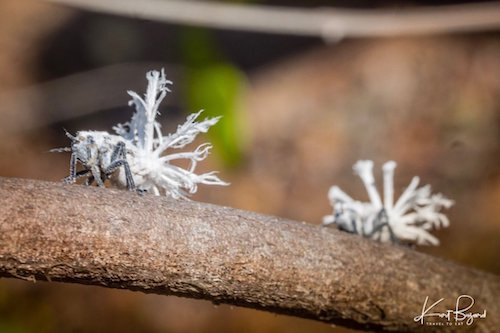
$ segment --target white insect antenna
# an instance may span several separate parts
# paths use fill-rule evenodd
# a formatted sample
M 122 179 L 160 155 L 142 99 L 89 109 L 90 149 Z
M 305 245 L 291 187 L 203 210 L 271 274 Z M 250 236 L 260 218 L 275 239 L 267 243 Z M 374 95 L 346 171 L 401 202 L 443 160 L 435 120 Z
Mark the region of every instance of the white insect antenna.
M 72 148 L 70 147 L 61 147 L 59 148 L 54 148 L 49 150 L 49 152 L 72 152 Z M 74 143 L 77 141 L 77 138 L 70 133 L 64 128 L 63 129 L 64 131 L 66 136 Z

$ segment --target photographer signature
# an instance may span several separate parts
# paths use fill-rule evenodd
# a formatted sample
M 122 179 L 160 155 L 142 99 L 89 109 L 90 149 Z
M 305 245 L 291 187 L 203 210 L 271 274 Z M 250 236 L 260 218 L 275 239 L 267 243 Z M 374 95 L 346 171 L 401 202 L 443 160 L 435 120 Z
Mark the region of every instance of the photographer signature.
M 438 300 L 428 307 L 427 306 L 428 300 L 429 302 L 429 297 L 427 296 L 424 302 L 422 309 L 422 313 L 414 318 L 414 321 L 424 324 L 424 318 L 429 317 L 434 317 L 445 318 L 449 321 L 453 319 L 457 322 L 467 321 L 466 322 L 467 325 L 471 325 L 476 318 L 486 318 L 486 309 L 481 312 L 474 313 L 472 312 L 465 312 L 471 309 L 475 302 L 474 298 L 468 295 L 461 295 L 457 297 L 455 309 L 450 309 L 443 312 L 430 312 L 434 307 L 444 300 L 444 297 Z M 461 302 L 465 302 L 465 306 L 461 308 Z

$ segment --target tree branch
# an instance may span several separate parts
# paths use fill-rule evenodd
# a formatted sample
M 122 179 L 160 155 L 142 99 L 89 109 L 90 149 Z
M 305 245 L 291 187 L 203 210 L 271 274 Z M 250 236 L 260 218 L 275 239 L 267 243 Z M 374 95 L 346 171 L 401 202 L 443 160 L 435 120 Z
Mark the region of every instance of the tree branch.
M 496 2 L 427 7 L 414 9 L 380 9 L 360 10 L 332 8 L 310 9 L 272 6 L 231 4 L 209 1 L 161 0 L 47 0 L 50 2 L 103 13 L 174 23 L 178 23 L 215 28 L 281 34 L 322 37 L 328 40 L 337 40 L 344 37 L 374 37 L 480 31 L 500 29 L 500 3 Z
M 499 327 L 500 299 L 500 278 L 403 248 L 380 244 L 332 229 L 234 209 L 201 203 L 176 201 L 161 197 L 145 196 L 118 190 L 69 185 L 31 180 L 0 178 L 0 276 L 26 279 L 71 282 L 134 290 L 151 293 L 207 299 L 215 303 L 225 303 L 318 320 L 355 328 L 404 331 L 428 331 L 430 327 L 415 323 L 413 318 L 421 313 L 424 300 L 429 295 L 431 303 L 444 297 L 441 310 L 454 308 L 457 296 L 466 294 L 476 298 L 475 313 L 486 309 L 492 316 L 474 321 L 472 328 L 487 331 Z M 439 331 L 454 328 L 440 326 Z
M 23 131 L 41 127 L 82 116 L 101 110 L 125 106 L 129 98 L 125 91 L 142 89 L 144 82 L 136 78 L 144 76 L 144 73 L 152 68 L 164 68 L 169 73 L 169 77 L 177 77 L 182 70 L 179 66 L 156 63 L 123 63 L 106 66 L 96 69 L 80 72 L 28 87 L 6 92 L 0 92 L 0 113 L 3 117 L 0 129 L 0 134 L 16 134 Z M 176 98 L 174 90 L 169 98 L 163 101 L 163 106 L 172 105 L 172 100 Z

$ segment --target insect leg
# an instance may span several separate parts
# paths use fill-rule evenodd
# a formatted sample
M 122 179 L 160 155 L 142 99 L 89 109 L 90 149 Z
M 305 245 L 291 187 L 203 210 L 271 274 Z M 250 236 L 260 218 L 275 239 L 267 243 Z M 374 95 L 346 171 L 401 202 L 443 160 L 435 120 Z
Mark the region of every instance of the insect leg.
M 77 177 L 76 176 L 76 170 L 77 158 L 76 153 L 72 153 L 70 159 L 70 175 L 67 177 L 63 179 L 64 183 L 71 184 L 69 183 L 74 183 Z
M 122 160 L 124 161 L 123 165 L 124 167 L 127 184 L 127 188 L 130 190 L 134 190 L 135 188 L 135 183 L 131 172 L 130 167 L 127 161 L 126 160 Z
M 49 152 L 72 152 L 72 149 L 69 147 L 61 147 L 63 148 L 58 148 L 50 149 Z
M 354 218 L 352 218 L 351 221 L 351 225 L 352 231 L 350 232 L 357 234 L 359 233 L 357 229 L 357 227 L 356 222 Z
M 140 188 L 136 189 L 136 190 L 139 195 L 140 196 L 144 196 L 147 192 L 147 190 L 145 189 L 141 189 Z
M 105 171 L 105 174 L 108 175 L 112 174 L 118 167 L 122 166 L 124 167 L 127 186 L 128 190 L 133 190 L 135 189 L 135 185 L 131 171 L 128 163 L 125 159 L 121 159 L 112 162 Z
M 378 220 L 379 218 L 381 222 L 382 220 L 382 226 L 387 226 L 388 231 L 390 236 L 391 242 L 394 244 L 398 244 L 400 243 L 398 239 L 395 235 L 391 226 L 389 223 L 389 218 L 385 209 L 382 209 L 379 214 Z
M 114 172 L 118 167 L 122 166 L 124 167 L 127 186 L 129 190 L 135 190 L 135 185 L 129 165 L 126 159 L 125 146 L 125 142 L 118 142 L 114 149 L 112 153 L 111 160 L 111 164 L 107 167 L 105 172 L 107 176 Z M 122 158 L 119 161 L 118 158 Z
M 71 134 L 65 129 L 64 129 L 66 136 L 73 142 L 77 141 L 77 138 Z
M 76 176 L 76 179 L 80 178 L 86 175 L 90 172 L 90 169 L 86 169 L 84 170 L 78 171 L 75 176 Z
M 125 143 L 123 142 L 118 142 L 113 150 L 111 158 L 111 163 L 112 163 L 120 158 L 125 158 Z
M 386 209 L 381 209 L 377 216 L 375 220 L 375 225 L 372 231 L 366 235 L 366 237 L 370 237 L 374 234 L 380 230 L 385 227 L 387 227 L 390 237 L 392 243 L 395 244 L 399 244 L 399 241 L 395 235 L 389 223 L 389 219 L 385 210 Z
M 87 182 L 89 178 L 94 178 L 90 175 L 88 175 L 91 171 L 90 169 L 86 169 L 84 170 L 78 171 L 75 175 L 74 181 L 82 177 L 87 176 L 87 180 L 86 180 L 85 184 L 88 185 Z M 69 183 L 70 178 L 69 176 L 65 178 L 64 177 L 64 182 L 67 183 Z
M 85 181 L 85 185 L 88 186 L 92 185 L 92 183 L 93 183 L 95 179 L 94 176 L 90 175 L 89 175 Z
M 101 177 L 101 173 L 98 166 L 92 166 L 91 169 L 92 175 L 94 179 L 99 187 L 104 187 L 104 185 L 103 181 Z

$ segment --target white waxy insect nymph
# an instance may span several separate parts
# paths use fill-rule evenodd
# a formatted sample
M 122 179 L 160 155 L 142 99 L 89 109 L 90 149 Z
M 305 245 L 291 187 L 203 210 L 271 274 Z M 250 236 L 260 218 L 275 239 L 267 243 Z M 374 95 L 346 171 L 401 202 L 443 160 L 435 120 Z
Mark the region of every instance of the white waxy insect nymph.
M 65 133 L 72 141 L 71 148 L 62 148 L 52 149 L 53 152 L 60 152 L 67 151 L 71 152 L 70 165 L 70 175 L 63 180 L 67 183 L 73 183 L 79 178 L 85 178 L 85 184 L 90 185 L 95 181 L 98 186 L 104 186 L 105 179 L 114 179 L 121 167 L 125 178 L 126 187 L 130 190 L 135 189 L 135 186 L 128 161 L 126 156 L 127 146 L 126 142 L 120 137 L 116 135 L 111 135 L 107 132 L 103 131 L 80 131 L 74 136 L 67 132 Z M 83 170 L 77 171 L 77 166 L 79 162 L 82 166 Z
M 110 179 L 111 183 L 118 187 L 161 195 L 166 195 L 175 198 L 186 198 L 191 194 L 196 193 L 198 184 L 217 185 L 229 185 L 217 177 L 216 172 L 197 174 L 195 170 L 198 163 L 207 157 L 212 147 L 209 143 L 200 144 L 194 151 L 187 151 L 168 153 L 172 150 L 181 149 L 194 141 L 198 134 L 207 132 L 209 128 L 217 123 L 220 117 L 208 118 L 201 121 L 197 121 L 202 111 L 189 115 L 185 123 L 178 126 L 177 132 L 162 136 L 160 123 L 156 119 L 160 103 L 169 91 L 168 85 L 173 84 L 166 79 L 163 71 L 149 71 L 146 76 L 148 81 L 147 90 L 143 98 L 133 91 L 128 92 L 132 99 L 128 104 L 134 106 L 136 110 L 132 118 L 129 122 L 114 127 L 116 134 L 111 134 L 107 132 L 87 131 L 77 132 L 76 136 L 66 133 L 72 141 L 71 148 L 54 149 L 53 151 L 71 151 L 70 175 L 64 181 L 73 182 L 80 177 L 86 177 L 86 185 L 95 181 L 101 187 L 106 179 Z M 179 160 L 187 160 L 191 164 L 185 169 L 172 163 Z M 84 170 L 76 172 L 76 165 L 79 161 Z
M 361 178 L 368 194 L 370 202 L 362 202 L 353 199 L 337 186 L 332 186 L 329 191 L 328 196 L 334 211 L 332 215 L 328 215 L 323 218 L 323 225 L 336 225 L 339 229 L 383 242 L 399 242 L 407 244 L 424 245 L 439 245 L 439 240 L 430 234 L 429 230 L 449 226 L 449 219 L 440 211 L 444 208 L 450 208 L 454 202 L 439 194 L 431 194 L 431 189 L 429 185 L 418 188 L 419 178 L 416 176 L 394 204 L 394 171 L 397 165 L 394 161 L 386 162 L 383 166 L 384 194 L 383 201 L 376 187 L 373 172 L 373 162 L 369 160 L 357 161 L 353 168 L 354 172 Z

